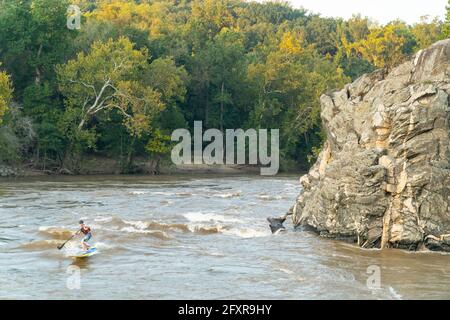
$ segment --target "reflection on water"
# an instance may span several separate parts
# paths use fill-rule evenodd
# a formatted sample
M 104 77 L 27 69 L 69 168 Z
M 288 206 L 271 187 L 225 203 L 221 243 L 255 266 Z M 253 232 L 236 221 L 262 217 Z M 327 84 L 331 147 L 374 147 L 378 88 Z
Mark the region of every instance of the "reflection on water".
M 44 298 L 51 299 L 130 299 L 201 298 L 296 299 L 450 299 L 450 255 L 438 253 L 413 253 L 397 250 L 362 250 L 351 244 L 322 239 L 313 234 L 302 231 L 291 231 L 275 236 L 271 234 L 265 217 L 283 214 L 292 204 L 299 191 L 298 178 L 293 176 L 272 178 L 254 176 L 250 177 L 199 176 L 195 177 L 57 177 L 41 181 L 37 179 L 0 180 L 0 299 Z M 93 228 L 93 241 L 100 253 L 90 258 L 74 259 L 67 257 L 67 250 L 78 248 L 80 239 L 69 242 L 66 249 L 57 249 L 74 231 L 81 217 Z M 81 290 L 67 289 L 68 270 L 74 267 L 80 268 Z M 379 287 L 367 287 L 372 275 L 371 270 L 379 270 Z
M 90 259 L 82 258 L 75 258 L 77 259 L 73 259 L 72 264 L 71 262 L 70 266 L 75 266 L 83 270 L 88 270 L 89 268 L 90 263 Z

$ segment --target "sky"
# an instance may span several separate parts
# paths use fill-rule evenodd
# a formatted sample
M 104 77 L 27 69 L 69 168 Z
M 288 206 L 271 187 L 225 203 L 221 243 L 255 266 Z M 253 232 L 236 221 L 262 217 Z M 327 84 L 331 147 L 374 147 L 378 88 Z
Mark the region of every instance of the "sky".
M 360 13 L 363 16 L 367 16 L 383 24 L 393 20 L 400 19 L 411 24 L 420 21 L 420 17 L 426 15 L 433 17 L 438 16 L 443 20 L 446 12 L 445 8 L 449 0 L 287 0 L 296 8 L 303 7 L 308 10 L 326 17 L 330 16 L 348 19 L 354 14 Z

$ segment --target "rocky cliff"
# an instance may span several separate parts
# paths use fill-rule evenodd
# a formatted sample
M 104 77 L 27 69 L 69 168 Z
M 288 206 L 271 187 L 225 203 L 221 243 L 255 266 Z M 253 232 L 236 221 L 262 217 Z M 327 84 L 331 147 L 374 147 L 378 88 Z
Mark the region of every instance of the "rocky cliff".
M 415 55 L 413 59 L 392 70 L 389 74 L 379 71 L 363 76 L 342 90 L 323 95 L 321 99 L 323 124 L 327 134 L 327 140 L 317 162 L 308 174 L 299 179 L 303 189 L 293 208 L 294 225 L 310 227 L 323 236 L 351 240 L 363 247 L 398 247 L 414 250 L 425 249 L 450 251 L 450 100 L 450 39 L 437 43 Z

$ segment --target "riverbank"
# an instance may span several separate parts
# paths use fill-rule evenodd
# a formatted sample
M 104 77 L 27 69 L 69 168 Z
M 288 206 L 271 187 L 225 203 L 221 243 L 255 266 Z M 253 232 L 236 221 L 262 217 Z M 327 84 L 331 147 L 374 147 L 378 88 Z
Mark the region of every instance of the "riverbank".
M 243 174 L 247 175 L 260 175 L 260 167 L 252 165 L 212 165 L 202 164 L 180 165 L 175 165 L 169 161 L 162 162 L 157 170 L 153 161 L 142 158 L 135 159 L 131 172 L 122 172 L 120 161 L 105 157 L 97 156 L 89 156 L 84 159 L 79 172 L 75 173 L 69 170 L 60 168 L 40 170 L 35 168 L 30 164 L 21 164 L 15 166 L 0 164 L 0 177 L 27 177 L 57 175 L 120 175 L 124 174 L 147 175 L 166 175 L 189 174 L 214 174 L 235 175 Z M 299 168 L 292 167 L 279 171 L 284 174 L 290 173 L 299 175 L 305 173 Z

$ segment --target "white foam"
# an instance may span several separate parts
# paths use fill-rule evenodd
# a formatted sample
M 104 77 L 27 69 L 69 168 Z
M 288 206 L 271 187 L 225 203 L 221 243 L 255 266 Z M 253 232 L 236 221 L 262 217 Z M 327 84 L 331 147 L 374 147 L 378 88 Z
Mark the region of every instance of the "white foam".
M 121 231 L 131 233 L 150 233 L 150 231 L 148 230 L 137 229 L 137 228 L 131 226 L 129 227 L 124 227 L 119 230 Z
M 131 225 L 140 230 L 143 230 L 148 228 L 149 224 L 150 223 L 138 220 L 137 221 L 123 220 L 124 223 Z
M 76 255 L 82 252 L 82 250 L 79 242 L 71 241 L 64 246 L 64 253 L 67 257 Z
M 243 238 L 253 238 L 269 236 L 271 233 L 267 231 L 258 230 L 254 229 L 245 229 L 247 228 L 242 229 L 232 228 L 233 229 L 225 230 L 224 229 L 223 234 L 231 235 L 236 236 Z
M 38 229 L 38 230 L 43 232 L 53 229 L 61 228 L 62 227 L 52 226 L 40 226 Z
M 238 192 L 228 193 L 220 193 L 212 195 L 215 197 L 223 198 L 227 198 L 238 197 L 242 195 L 242 192 L 240 191 L 236 191 Z
M 277 269 L 287 274 L 294 274 L 294 271 L 283 268 L 281 268 Z
M 96 242 L 93 246 L 97 248 L 97 249 L 101 249 L 105 250 L 113 248 L 114 246 L 108 244 L 103 242 Z
M 155 195 L 159 195 L 172 196 L 176 194 L 172 192 L 171 192 L 158 191 L 156 192 L 151 193 Z
M 167 232 L 156 230 L 144 230 L 135 228 L 130 226 L 131 227 L 125 227 L 119 230 L 121 231 L 131 233 L 144 234 L 148 234 L 159 235 L 167 239 L 171 239 L 173 238 L 166 233 Z
M 107 216 L 109 217 L 99 217 L 94 219 L 95 222 L 109 222 L 113 220 L 113 217 L 111 216 Z
M 189 224 L 188 227 L 189 231 L 193 233 L 203 230 L 205 231 L 212 230 L 215 228 L 217 229 L 217 232 L 222 232 L 223 230 L 223 226 L 219 224 L 218 225 L 214 225 L 196 224 Z
M 401 300 L 403 298 L 402 295 L 401 295 L 395 291 L 395 289 L 393 287 L 389 286 L 389 291 L 393 298 L 397 300 Z
M 183 215 L 185 218 L 192 222 L 240 222 L 240 220 L 239 219 L 226 217 L 225 216 L 213 213 L 192 212 L 190 212 Z
M 262 200 L 269 200 L 267 201 L 274 200 L 279 200 L 284 199 L 284 197 L 279 195 L 274 196 L 266 195 L 259 195 L 258 198 Z
M 146 191 L 133 191 L 129 192 L 129 194 L 134 195 L 140 195 L 147 194 L 150 192 Z
M 225 254 L 221 252 L 217 251 L 206 251 L 205 253 L 212 256 L 223 257 L 225 257 Z

